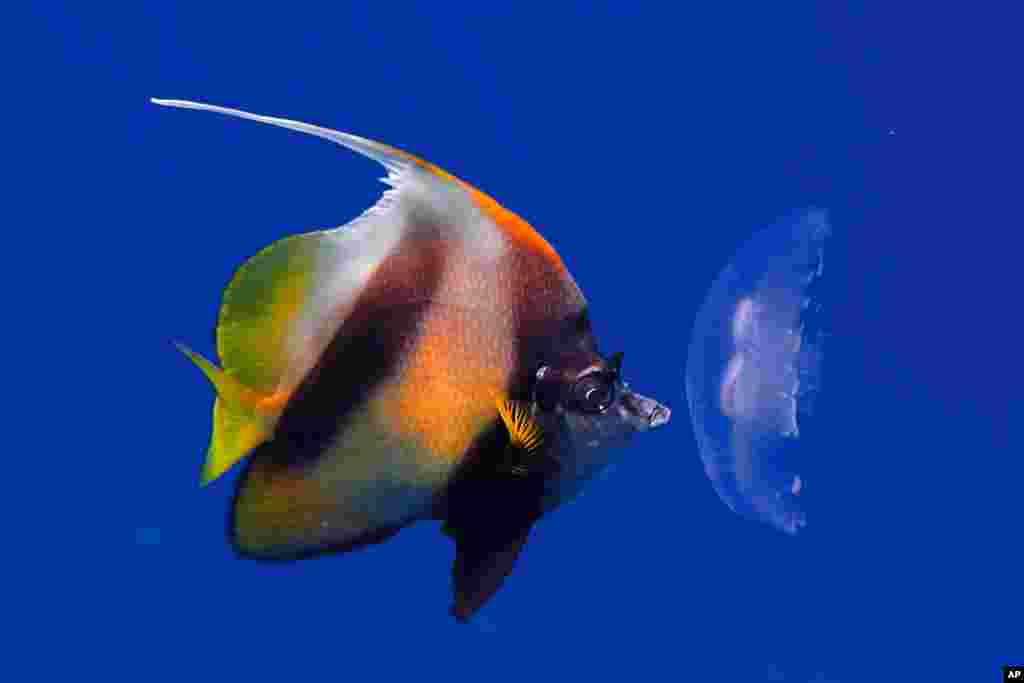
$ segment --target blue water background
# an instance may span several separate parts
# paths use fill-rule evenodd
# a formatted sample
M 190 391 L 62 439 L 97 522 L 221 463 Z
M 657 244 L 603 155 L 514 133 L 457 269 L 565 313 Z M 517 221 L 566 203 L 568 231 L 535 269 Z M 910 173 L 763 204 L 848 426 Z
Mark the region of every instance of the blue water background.
M 1009 19 L 985 11 L 827 3 L 548 3 L 380 3 L 96 6 L 35 3 L 7 23 L 5 128 L 9 153 L 8 364 L 15 407 L 8 416 L 9 563 L 21 578 L 9 582 L 14 649 L 35 672 L 115 680 L 633 680 L 850 682 L 998 680 L 997 666 L 1024 658 L 1021 582 L 1021 448 L 1012 435 L 1019 422 L 1016 242 L 1019 232 L 1019 57 Z M 588 297 L 603 350 L 624 350 L 628 380 L 676 410 L 670 426 L 639 438 L 608 477 L 539 525 L 504 590 L 466 627 L 448 618 L 451 548 L 433 523 L 415 526 L 387 544 L 349 555 L 276 567 L 234 559 L 223 534 L 233 475 L 201 491 L 196 484 L 209 430 L 210 389 L 169 343 L 178 338 L 209 354 L 221 289 L 241 260 L 286 234 L 342 224 L 377 200 L 381 168 L 321 140 L 213 115 L 156 108 L 148 97 L 196 99 L 319 123 L 404 147 L 473 183 L 531 222 L 556 247 Z M 685 409 L 683 366 L 693 318 L 713 277 L 750 232 L 797 207 L 828 207 L 835 231 L 827 267 L 834 323 L 824 401 L 813 431 L 818 460 L 806 480 L 810 525 L 795 539 L 736 517 L 717 499 L 702 470 Z

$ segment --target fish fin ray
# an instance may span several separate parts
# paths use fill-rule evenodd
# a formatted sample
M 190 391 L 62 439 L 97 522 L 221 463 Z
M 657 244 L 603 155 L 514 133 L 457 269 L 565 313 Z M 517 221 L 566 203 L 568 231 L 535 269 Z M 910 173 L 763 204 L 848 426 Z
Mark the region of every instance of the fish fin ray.
M 544 436 L 542 428 L 533 418 L 530 408 L 530 403 L 505 399 L 497 402 L 499 414 L 509 434 L 511 447 L 522 450 L 526 456 L 536 455 L 542 450 L 544 443 Z

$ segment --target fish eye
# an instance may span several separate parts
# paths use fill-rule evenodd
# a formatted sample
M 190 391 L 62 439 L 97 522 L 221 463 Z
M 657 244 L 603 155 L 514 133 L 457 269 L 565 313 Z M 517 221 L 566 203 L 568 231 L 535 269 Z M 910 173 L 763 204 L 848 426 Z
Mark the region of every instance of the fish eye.
M 590 413 L 604 413 L 614 401 L 614 380 L 612 376 L 603 372 L 592 372 L 578 379 L 573 386 L 573 398 L 576 406 L 581 412 Z

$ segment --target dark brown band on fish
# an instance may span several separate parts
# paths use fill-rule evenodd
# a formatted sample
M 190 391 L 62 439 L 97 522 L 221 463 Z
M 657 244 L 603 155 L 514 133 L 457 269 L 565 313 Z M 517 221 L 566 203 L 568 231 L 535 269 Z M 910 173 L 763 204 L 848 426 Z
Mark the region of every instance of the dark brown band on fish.
M 315 365 L 297 389 L 283 412 L 278 424 L 276 438 L 286 440 L 290 447 L 273 450 L 274 462 L 282 466 L 307 462 L 318 457 L 335 439 L 350 412 L 364 403 L 377 384 L 392 374 L 416 340 L 421 322 L 439 285 L 445 269 L 445 244 L 418 240 L 399 248 L 381 264 L 358 299 L 351 313 Z

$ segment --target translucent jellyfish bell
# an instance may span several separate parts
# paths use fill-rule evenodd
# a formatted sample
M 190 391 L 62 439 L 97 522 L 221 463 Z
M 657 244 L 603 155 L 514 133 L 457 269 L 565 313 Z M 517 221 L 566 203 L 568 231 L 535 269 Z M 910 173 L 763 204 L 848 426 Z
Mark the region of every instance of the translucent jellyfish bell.
M 820 326 L 821 304 L 815 300 L 816 286 L 823 274 L 825 243 L 830 233 L 825 210 L 806 210 L 795 213 L 760 232 L 743 245 L 714 282 L 696 318 L 687 360 L 686 387 L 691 417 L 706 472 L 720 498 L 739 515 L 763 521 L 793 535 L 807 523 L 798 499 L 804 484 L 798 471 L 800 419 L 810 411 L 813 397 L 820 388 L 824 336 Z

